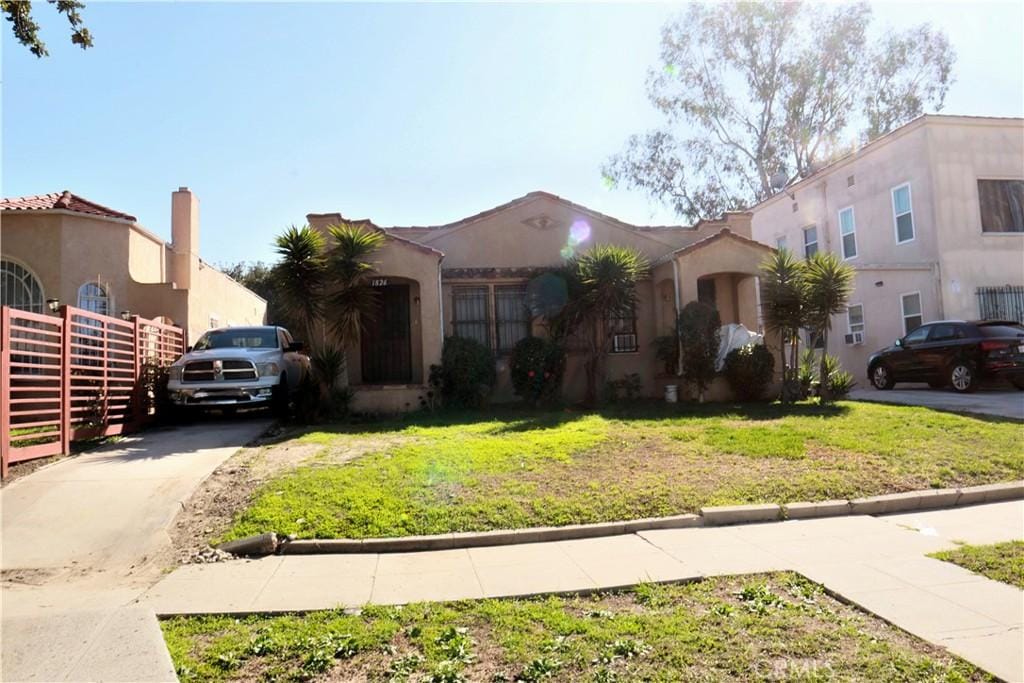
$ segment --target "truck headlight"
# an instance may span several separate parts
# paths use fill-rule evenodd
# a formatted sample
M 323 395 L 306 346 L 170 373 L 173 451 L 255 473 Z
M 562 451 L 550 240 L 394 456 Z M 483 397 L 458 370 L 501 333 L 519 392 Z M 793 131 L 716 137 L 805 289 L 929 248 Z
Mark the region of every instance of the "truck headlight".
M 259 376 L 275 376 L 279 375 L 281 371 L 279 365 L 273 362 L 266 363 L 261 363 L 257 365 L 257 369 Z
M 168 368 L 168 378 L 173 381 L 181 381 L 182 379 L 184 366 L 175 366 L 173 365 Z

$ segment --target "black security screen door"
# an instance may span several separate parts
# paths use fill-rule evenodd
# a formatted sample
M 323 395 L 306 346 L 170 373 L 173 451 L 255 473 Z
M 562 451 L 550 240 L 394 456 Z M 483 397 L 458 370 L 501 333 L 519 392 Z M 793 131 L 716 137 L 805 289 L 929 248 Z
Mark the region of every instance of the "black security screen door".
M 380 295 L 380 307 L 375 318 L 367 321 L 361 337 L 362 377 L 364 384 L 403 384 L 411 382 L 411 355 L 409 285 L 387 285 L 377 288 Z

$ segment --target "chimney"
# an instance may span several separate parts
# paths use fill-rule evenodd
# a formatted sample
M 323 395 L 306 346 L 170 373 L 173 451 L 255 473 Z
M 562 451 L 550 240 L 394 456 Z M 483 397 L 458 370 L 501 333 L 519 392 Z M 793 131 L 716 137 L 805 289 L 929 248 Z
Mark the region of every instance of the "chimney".
M 172 194 L 172 258 L 171 279 L 179 289 L 191 289 L 191 277 L 193 266 L 198 267 L 199 234 L 199 201 L 187 187 L 182 186 Z

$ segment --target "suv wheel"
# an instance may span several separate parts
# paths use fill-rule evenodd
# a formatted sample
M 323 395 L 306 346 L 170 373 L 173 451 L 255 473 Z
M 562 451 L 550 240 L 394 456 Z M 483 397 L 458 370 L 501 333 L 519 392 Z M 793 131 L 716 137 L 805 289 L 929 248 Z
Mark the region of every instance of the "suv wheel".
M 949 383 L 956 392 L 961 393 L 966 393 L 973 392 L 977 387 L 977 381 L 976 372 L 971 364 L 961 361 L 956 361 L 951 366 L 949 372 Z
M 274 386 L 272 390 L 271 406 L 271 410 L 274 416 L 278 418 L 282 418 L 287 417 L 289 400 L 288 391 L 287 376 L 282 374 L 278 385 Z
M 871 382 L 874 387 L 879 390 L 891 390 L 895 383 L 894 377 L 888 367 L 884 364 L 880 363 L 873 368 L 871 372 Z

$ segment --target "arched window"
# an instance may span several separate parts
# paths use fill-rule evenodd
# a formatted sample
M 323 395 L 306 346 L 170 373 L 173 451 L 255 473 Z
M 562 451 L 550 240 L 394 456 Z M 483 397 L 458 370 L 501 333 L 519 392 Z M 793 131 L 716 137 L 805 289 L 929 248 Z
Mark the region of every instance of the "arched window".
M 27 269 L 18 263 L 5 259 L 0 259 L 0 304 L 35 313 L 44 313 L 44 300 L 42 287 L 37 278 Z
M 79 288 L 77 307 L 101 315 L 111 315 L 112 303 L 107 291 L 103 286 L 96 282 L 89 282 L 84 284 Z

